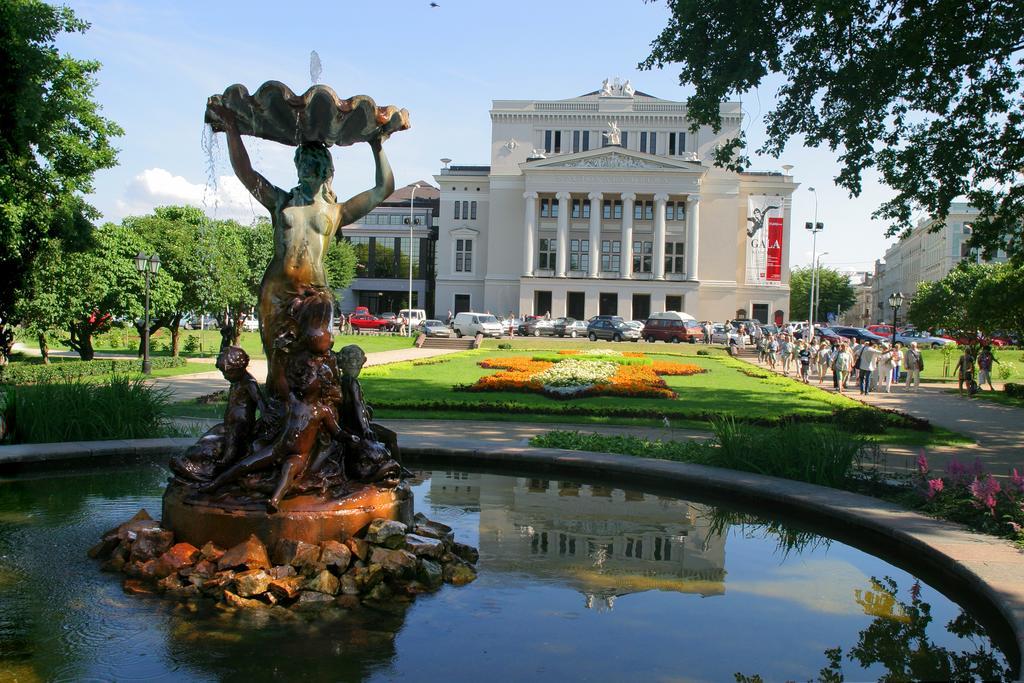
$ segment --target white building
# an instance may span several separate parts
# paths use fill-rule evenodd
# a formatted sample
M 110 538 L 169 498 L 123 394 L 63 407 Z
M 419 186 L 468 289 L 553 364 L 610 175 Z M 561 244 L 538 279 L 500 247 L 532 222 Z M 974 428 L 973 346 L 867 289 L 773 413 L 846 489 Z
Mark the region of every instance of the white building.
M 874 278 L 872 282 L 873 322 L 892 322 L 893 312 L 888 303 L 889 295 L 894 292 L 902 292 L 907 299 L 899 312 L 899 321 L 904 321 L 912 299 L 919 283 L 938 281 L 947 275 L 957 264 L 966 259 L 982 262 L 981 256 L 967 245 L 972 232 L 971 225 L 979 213 L 977 209 L 965 203 L 952 203 L 948 217 L 944 222 L 928 219 L 921 219 L 910 233 L 888 248 L 882 260 L 876 261 Z M 1001 250 L 994 262 L 1005 261 L 1005 255 Z
M 685 104 L 649 96 L 617 81 L 580 97 L 553 101 L 495 100 L 491 111 L 492 135 L 489 166 L 446 166 L 435 178 L 441 190 L 435 307 L 438 312 L 467 310 L 564 315 L 583 320 L 600 313 L 641 320 L 660 310 L 681 310 L 701 319 L 759 318 L 764 321 L 788 318 L 791 195 L 797 186 L 791 176 L 776 172 L 734 173 L 712 166 L 717 143 L 738 133 L 743 118 L 739 103 L 722 103 L 720 134 L 705 127 L 691 134 Z

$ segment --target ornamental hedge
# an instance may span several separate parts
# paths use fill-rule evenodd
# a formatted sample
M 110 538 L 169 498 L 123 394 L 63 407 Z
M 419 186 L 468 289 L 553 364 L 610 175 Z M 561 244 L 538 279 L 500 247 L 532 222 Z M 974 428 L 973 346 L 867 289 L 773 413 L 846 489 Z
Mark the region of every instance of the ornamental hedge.
M 1012 383 L 1006 383 L 1004 386 L 1004 392 L 1008 397 L 1024 399 L 1024 384 Z
M 141 371 L 141 359 L 95 359 L 91 361 L 72 360 L 53 362 L 51 364 L 13 363 L 0 367 L 0 384 L 18 385 L 67 381 L 76 381 L 85 377 L 102 376 L 113 374 L 125 375 Z M 186 358 L 161 356 L 151 358 L 153 369 L 171 368 L 184 366 L 188 362 Z

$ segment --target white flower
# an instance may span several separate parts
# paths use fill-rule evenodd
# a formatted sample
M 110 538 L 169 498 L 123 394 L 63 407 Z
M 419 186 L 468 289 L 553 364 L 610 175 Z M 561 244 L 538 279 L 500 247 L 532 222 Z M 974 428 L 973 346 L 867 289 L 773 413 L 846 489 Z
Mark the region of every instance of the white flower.
M 544 371 L 533 375 L 532 379 L 539 381 L 545 386 L 560 387 L 574 387 L 607 382 L 615 373 L 618 366 L 613 362 L 567 359 L 556 364 Z

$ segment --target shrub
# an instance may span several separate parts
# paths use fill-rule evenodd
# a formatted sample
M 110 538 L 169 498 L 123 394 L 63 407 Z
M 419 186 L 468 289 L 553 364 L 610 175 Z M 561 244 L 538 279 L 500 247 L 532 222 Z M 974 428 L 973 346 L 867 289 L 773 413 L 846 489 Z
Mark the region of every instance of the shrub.
M 1004 391 L 1008 397 L 1019 398 L 1024 399 L 1024 384 L 1012 383 L 1006 383 L 1004 386 Z
M 513 348 L 511 343 L 499 343 L 497 347 L 500 350 L 510 350 Z
M 15 443 L 38 443 L 135 438 L 151 438 L 163 436 L 168 432 L 165 412 L 169 399 L 168 389 L 152 387 L 140 379 L 132 379 L 118 374 L 105 383 L 84 382 L 80 379 L 37 383 L 32 385 L 14 387 L 12 426 Z
M 182 349 L 184 353 L 197 353 L 200 349 L 200 338 L 196 335 L 189 334 L 186 338 Z
M 141 371 L 141 360 L 118 360 L 96 359 L 91 361 L 54 359 L 50 365 L 38 363 L 11 363 L 0 368 L 0 383 L 16 385 L 80 380 L 85 377 L 100 376 L 112 374 L 119 375 Z M 171 368 L 184 366 L 188 361 L 183 357 L 151 357 L 153 369 Z
M 706 349 L 699 349 L 696 351 L 696 355 L 701 356 L 709 356 L 712 354 Z

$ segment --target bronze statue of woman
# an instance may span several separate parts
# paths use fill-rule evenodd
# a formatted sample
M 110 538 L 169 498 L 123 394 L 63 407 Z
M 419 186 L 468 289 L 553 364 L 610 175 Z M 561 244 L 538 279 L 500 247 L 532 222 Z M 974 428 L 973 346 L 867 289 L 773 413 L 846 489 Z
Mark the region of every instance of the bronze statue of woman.
M 371 211 L 395 190 L 393 174 L 383 150 L 381 137 L 369 141 L 376 163 L 376 183 L 374 187 L 356 195 L 344 202 L 338 202 L 331 186 L 334 171 L 333 162 L 327 146 L 320 142 L 305 143 L 297 147 L 294 158 L 299 184 L 289 192 L 278 188 L 253 169 L 236 123 L 235 114 L 225 106 L 210 104 L 209 108 L 218 116 L 227 137 L 229 156 L 235 174 L 246 188 L 270 212 L 274 233 L 274 255 L 265 272 L 261 285 L 259 301 L 261 339 L 268 361 L 267 387 L 271 394 L 282 400 L 287 397 L 288 387 L 285 376 L 285 364 L 276 352 L 275 341 L 289 329 L 289 306 L 296 297 L 310 290 L 325 290 L 328 284 L 323 264 L 324 255 L 341 227 L 353 223 Z

